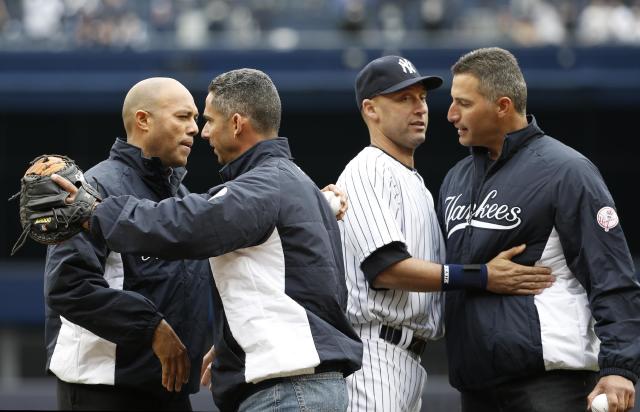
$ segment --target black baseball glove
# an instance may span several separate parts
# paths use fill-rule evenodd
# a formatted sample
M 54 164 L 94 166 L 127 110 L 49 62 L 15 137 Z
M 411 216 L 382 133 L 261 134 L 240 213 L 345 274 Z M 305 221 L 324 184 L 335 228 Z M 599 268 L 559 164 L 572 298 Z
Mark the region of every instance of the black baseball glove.
M 30 162 L 30 166 L 21 180 L 21 190 L 9 199 L 10 201 L 20 196 L 19 214 L 23 232 L 12 249 L 11 256 L 25 243 L 27 235 L 36 241 L 43 244 L 56 244 L 68 239 L 83 230 L 83 224 L 90 218 L 92 210 L 101 199 L 99 193 L 85 181 L 83 173 L 73 160 L 63 155 L 40 155 Z M 68 180 L 79 189 L 74 201 L 68 205 L 65 200 L 70 194 L 56 184 L 50 176 L 54 173 Z

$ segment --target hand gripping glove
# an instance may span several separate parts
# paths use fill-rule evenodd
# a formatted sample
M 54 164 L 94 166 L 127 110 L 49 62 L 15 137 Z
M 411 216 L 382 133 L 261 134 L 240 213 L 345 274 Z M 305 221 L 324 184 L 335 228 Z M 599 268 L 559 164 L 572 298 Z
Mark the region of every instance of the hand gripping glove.
M 83 230 L 83 224 L 90 218 L 92 210 L 101 199 L 100 194 L 86 182 L 82 171 L 71 158 L 60 155 L 40 155 L 30 162 L 30 166 L 21 180 L 21 190 L 9 199 L 10 201 L 20 196 L 19 214 L 23 231 L 12 250 L 11 255 L 15 254 L 25 243 L 27 235 L 36 241 L 43 244 L 56 244 L 68 239 Z M 75 200 L 69 204 L 64 201 L 70 194 L 56 184 L 50 176 L 54 173 L 68 180 L 78 188 Z

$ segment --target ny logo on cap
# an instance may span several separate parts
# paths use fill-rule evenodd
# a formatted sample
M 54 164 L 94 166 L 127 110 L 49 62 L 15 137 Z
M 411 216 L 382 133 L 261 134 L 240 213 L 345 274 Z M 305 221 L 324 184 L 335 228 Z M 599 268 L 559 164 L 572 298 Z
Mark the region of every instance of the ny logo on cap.
M 416 73 L 416 70 L 412 63 L 408 60 L 401 57 L 398 61 L 399 64 L 402 68 L 404 73 L 409 73 L 411 74 Z

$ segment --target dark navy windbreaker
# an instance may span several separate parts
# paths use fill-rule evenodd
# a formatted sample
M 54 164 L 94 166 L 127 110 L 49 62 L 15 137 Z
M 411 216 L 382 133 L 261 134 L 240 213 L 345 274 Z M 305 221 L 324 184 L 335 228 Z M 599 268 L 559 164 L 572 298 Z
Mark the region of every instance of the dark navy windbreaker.
M 209 300 L 211 293 L 211 272 L 207 261 L 161 260 L 148 253 L 131 254 L 119 253 L 110 248 L 101 240 L 85 234 L 80 234 L 67 241 L 48 248 L 45 273 L 47 368 L 63 381 L 84 384 L 100 384 L 135 387 L 161 397 L 185 396 L 199 391 L 199 373 L 207 338 L 211 333 L 208 318 Z M 188 192 L 181 182 L 186 172 L 184 168 L 169 169 L 162 167 L 158 159 L 143 158 L 140 149 L 116 138 L 108 159 L 85 172 L 85 179 L 100 191 L 104 197 L 130 194 L 155 201 L 168 198 L 185 196 Z M 161 365 L 150 346 L 156 326 L 163 317 L 170 324 L 187 348 L 192 365 L 189 383 L 184 386 L 181 393 L 170 393 L 162 387 Z
M 461 390 L 480 389 L 533 373 L 556 369 L 599 370 L 602 375 L 618 374 L 636 382 L 640 373 L 640 287 L 635 279 L 633 264 L 612 198 L 597 168 L 581 154 L 545 134 L 538 127 L 533 117 L 529 117 L 530 125 L 506 136 L 502 153 L 493 165 L 489 164 L 486 149 L 474 147 L 471 155 L 452 168 L 442 183 L 439 200 L 439 216 L 447 242 L 447 261 L 461 263 L 487 262 L 503 250 L 526 243 L 527 249 L 513 260 L 519 264 L 550 266 L 557 279 L 552 287 L 535 296 L 505 296 L 482 291 L 458 291 L 446 293 L 445 324 L 451 385 Z
M 215 402 L 222 411 L 235 410 L 239 402 L 260 383 L 268 379 L 330 370 L 341 371 L 347 375 L 360 368 L 363 346 L 345 316 L 347 297 L 339 229 L 334 216 L 318 188 L 290 159 L 289 143 L 284 137 L 260 142 L 221 170 L 225 183 L 200 195 L 192 194 L 181 199 L 167 199 L 159 203 L 127 197 L 112 197 L 99 204 L 91 220 L 91 231 L 112 249 L 168 259 L 191 258 L 210 258 L 216 290 L 214 301 L 214 343 L 217 355 L 213 365 L 212 388 Z

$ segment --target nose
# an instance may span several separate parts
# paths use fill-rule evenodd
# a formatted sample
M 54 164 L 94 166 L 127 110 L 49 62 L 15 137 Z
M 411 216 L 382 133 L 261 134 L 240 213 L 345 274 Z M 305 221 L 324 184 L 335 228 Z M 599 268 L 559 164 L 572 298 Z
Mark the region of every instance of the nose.
M 460 117 L 457 108 L 456 108 L 454 103 L 452 103 L 449 108 L 447 115 L 447 120 L 452 123 L 454 123 L 458 121 Z
M 192 119 L 188 129 L 187 132 L 190 136 L 196 136 L 199 130 L 198 124 L 197 123 L 195 119 Z
M 201 138 L 206 139 L 204 140 L 209 140 L 209 130 L 208 123 L 206 123 L 203 127 L 201 133 Z
M 416 113 L 420 115 L 423 115 L 427 113 L 428 111 L 428 107 L 426 101 L 422 99 L 419 99 L 419 102 L 416 108 Z

